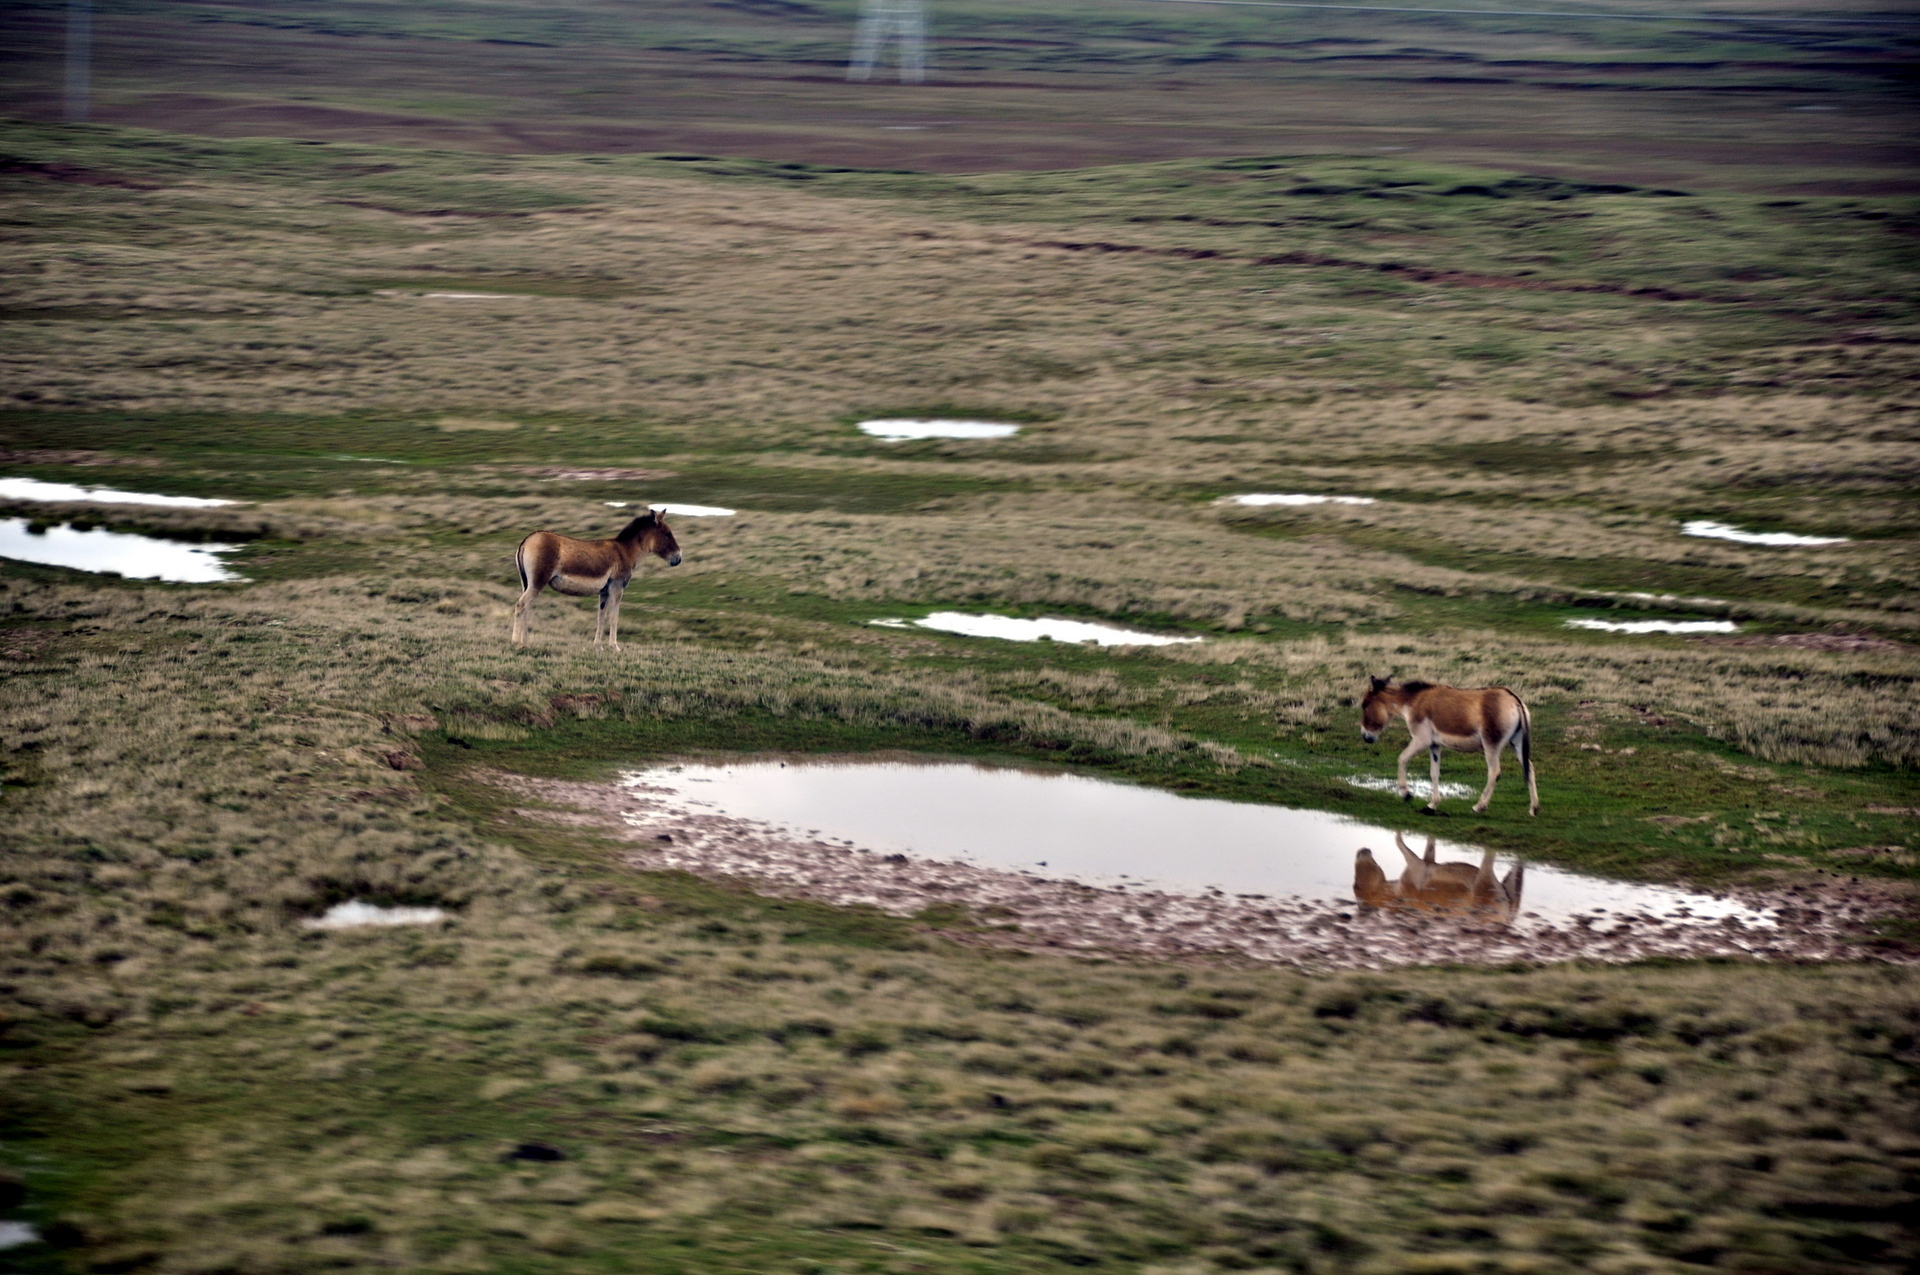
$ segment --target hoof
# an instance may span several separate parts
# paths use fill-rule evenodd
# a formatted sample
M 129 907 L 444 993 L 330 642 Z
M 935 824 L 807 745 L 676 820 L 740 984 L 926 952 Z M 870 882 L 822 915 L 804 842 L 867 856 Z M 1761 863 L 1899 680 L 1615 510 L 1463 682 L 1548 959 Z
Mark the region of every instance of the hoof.
M 1411 792 L 1401 794 L 1401 799 L 1410 803 L 1413 799 Z

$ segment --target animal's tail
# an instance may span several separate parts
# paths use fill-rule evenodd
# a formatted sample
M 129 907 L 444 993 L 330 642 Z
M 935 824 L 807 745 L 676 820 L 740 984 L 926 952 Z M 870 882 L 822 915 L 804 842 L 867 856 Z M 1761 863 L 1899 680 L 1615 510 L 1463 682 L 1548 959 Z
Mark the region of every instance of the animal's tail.
M 1524 701 L 1516 693 L 1515 698 L 1520 710 L 1520 729 L 1515 739 L 1516 749 L 1523 766 L 1523 774 L 1529 789 L 1529 794 L 1537 810 L 1537 787 L 1535 775 L 1530 711 Z
M 524 548 L 531 535 L 523 539 L 516 548 L 515 555 L 515 564 L 523 592 L 529 585 L 530 579 L 524 558 Z

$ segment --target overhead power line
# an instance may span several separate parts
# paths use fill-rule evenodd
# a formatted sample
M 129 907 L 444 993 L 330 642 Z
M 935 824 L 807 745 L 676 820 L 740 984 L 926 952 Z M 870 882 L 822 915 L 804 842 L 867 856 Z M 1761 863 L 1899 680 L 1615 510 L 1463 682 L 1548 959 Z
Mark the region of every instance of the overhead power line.
M 1563 19 L 1653 21 L 1673 23 L 1711 22 L 1757 24 L 1795 23 L 1799 24 L 1888 26 L 1920 23 L 1920 17 L 1889 16 L 1884 18 L 1796 17 L 1749 15 L 1624 14 L 1596 12 L 1532 11 L 1398 7 L 1318 3 L 1309 3 L 1302 0 L 1138 0 L 1143 3 L 1167 3 L 1384 13 L 1496 17 L 1558 18 Z

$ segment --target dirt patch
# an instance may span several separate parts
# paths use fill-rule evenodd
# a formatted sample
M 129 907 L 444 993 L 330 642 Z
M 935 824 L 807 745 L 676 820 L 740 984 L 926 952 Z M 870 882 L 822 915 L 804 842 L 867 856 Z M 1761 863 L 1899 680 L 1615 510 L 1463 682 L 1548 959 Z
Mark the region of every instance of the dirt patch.
M 83 467 L 112 466 L 128 466 L 154 468 L 163 466 L 165 462 L 157 459 L 120 457 L 92 450 L 18 449 L 0 447 L 0 464 L 24 464 L 63 465 Z
M 110 187 L 144 191 L 160 189 L 159 184 L 65 162 L 38 162 L 19 160 L 0 160 L 0 173 L 23 173 L 62 183 L 93 186 Z
M 1904 651 L 1909 648 L 1900 642 L 1865 634 L 1839 633 L 1804 633 L 1799 634 L 1751 635 L 1695 639 L 1713 645 L 1784 648 L 1833 652 Z
M 895 916 L 914 916 L 939 905 L 961 905 L 979 925 L 935 930 L 952 941 L 975 946 L 1085 955 L 1126 954 L 1156 958 L 1225 957 L 1319 969 L 1584 960 L 1610 964 L 1656 958 L 1728 957 L 1765 960 L 1862 960 L 1874 921 L 1903 912 L 1908 896 L 1897 888 L 1823 882 L 1741 895 L 1742 901 L 1777 917 L 1777 927 L 1745 926 L 1733 918 L 1714 923 L 1678 923 L 1642 914 L 1559 926 L 1533 921 L 1514 926 L 1363 911 L 1355 905 L 1222 894 L 1186 895 L 1143 889 L 1106 889 L 1024 873 L 880 854 L 843 842 L 808 839 L 753 821 L 695 809 L 667 790 L 642 786 L 537 779 L 488 771 L 477 776 L 521 797 L 551 804 L 514 812 L 532 822 L 592 829 L 634 845 L 625 862 L 635 868 L 741 880 L 764 894 L 875 908 Z M 1877 959 L 1908 960 L 1908 956 L 1879 950 Z

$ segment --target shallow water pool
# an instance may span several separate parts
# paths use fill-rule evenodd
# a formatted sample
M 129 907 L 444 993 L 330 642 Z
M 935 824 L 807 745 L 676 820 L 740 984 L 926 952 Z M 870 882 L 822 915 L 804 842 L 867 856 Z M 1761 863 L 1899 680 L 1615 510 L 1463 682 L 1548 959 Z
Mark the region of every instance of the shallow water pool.
M 90 488 L 72 484 L 51 482 L 22 477 L 0 478 L 0 499 L 8 499 L 47 502 L 75 502 L 148 505 L 165 507 L 202 508 L 228 506 L 237 502 L 228 499 L 174 496 L 126 491 L 108 488 Z
M 1225 501 L 1242 506 L 1259 507 L 1271 506 L 1294 507 L 1324 504 L 1369 505 L 1376 502 L 1374 498 L 1364 497 L 1299 493 L 1249 493 L 1226 497 Z
M 723 507 L 668 503 L 670 504 L 655 504 L 648 506 L 652 511 L 680 517 L 717 517 L 734 516 L 738 511 Z M 612 508 L 627 508 L 630 502 L 620 501 L 606 501 L 605 506 Z
M 1576 618 L 1565 621 L 1565 627 L 1597 631 L 1637 634 L 1662 633 L 1676 634 L 1695 633 L 1736 633 L 1740 627 L 1736 622 L 1725 620 L 1700 620 L 1694 621 L 1652 620 L 1612 621 L 1587 618 Z
M 1190 797 L 1068 773 L 951 762 L 811 762 L 758 760 L 727 765 L 685 764 L 628 773 L 627 784 L 666 791 L 689 807 L 851 843 L 863 849 L 1083 881 L 1095 885 L 1353 902 L 1355 852 L 1366 846 L 1390 876 L 1402 870 L 1393 830 L 1318 811 Z M 1727 899 L 1669 888 L 1621 883 L 1528 864 L 1520 915 L 1558 921 L 1600 913 L 1704 921 L 1735 915 L 1744 924 L 1770 924 L 1763 913 Z M 1495 796 L 1494 818 L 1524 819 L 1524 789 L 1509 786 Z M 1444 842 L 1437 847 L 1441 862 L 1480 862 L 1481 849 Z M 1504 875 L 1513 860 L 1499 856 L 1499 871 Z M 1408 838 L 1417 853 L 1425 839 Z
M 0 519 L 0 557 L 91 572 L 112 573 L 131 579 L 151 579 L 187 583 L 209 583 L 242 579 L 218 556 L 241 547 L 227 544 L 190 544 L 133 533 L 95 529 L 81 530 L 65 525 L 48 527 L 38 532 L 30 531 L 27 518 Z
M 907 441 L 933 438 L 984 439 L 1009 437 L 1018 433 L 1020 427 L 1012 424 L 972 421 L 944 420 L 877 419 L 860 422 L 858 426 L 861 432 L 884 441 Z
M 1694 520 L 1683 524 L 1681 530 L 1684 536 L 1721 539 L 1743 543 L 1768 546 L 1823 546 L 1850 542 L 1844 537 L 1822 537 L 1783 532 L 1757 532 L 1740 529 L 1731 525 L 1708 520 Z
M 335 930 L 368 927 L 384 927 L 435 924 L 447 919 L 447 913 L 438 908 L 424 907 L 388 907 L 350 900 L 336 905 L 323 915 L 306 919 L 301 923 L 305 928 Z
M 1043 639 L 1067 643 L 1091 642 L 1103 646 L 1152 646 L 1200 642 L 1202 638 L 1155 634 L 1126 629 L 1118 626 L 1060 619 L 1023 619 L 987 614 L 936 612 L 918 620 L 881 619 L 868 622 L 873 626 L 893 628 L 923 628 L 966 636 L 1018 641 L 1038 641 Z

